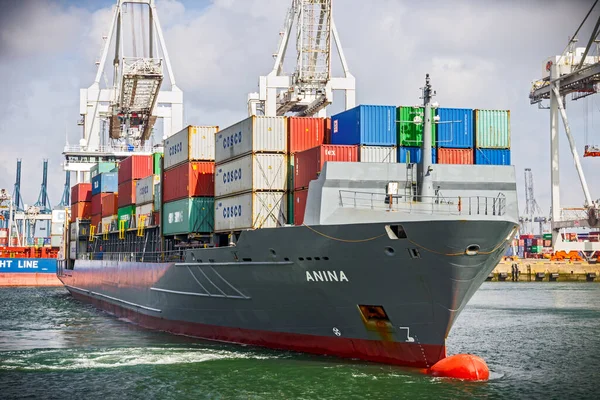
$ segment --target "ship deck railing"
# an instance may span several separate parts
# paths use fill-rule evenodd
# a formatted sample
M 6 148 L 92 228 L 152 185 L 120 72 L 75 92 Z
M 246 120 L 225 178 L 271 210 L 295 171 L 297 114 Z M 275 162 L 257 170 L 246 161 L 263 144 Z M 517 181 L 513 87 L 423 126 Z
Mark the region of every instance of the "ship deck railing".
M 339 190 L 340 207 L 412 213 L 450 215 L 462 215 L 501 216 L 506 214 L 506 196 L 500 192 L 496 197 L 482 196 L 459 196 L 455 197 L 407 195 L 398 194 L 391 195 L 379 192 L 368 192 Z
M 164 263 L 185 261 L 185 250 L 174 250 L 172 251 L 151 252 L 149 251 L 127 252 L 119 252 L 101 251 L 82 253 L 78 254 L 78 260 L 104 260 L 111 261 L 134 262 L 141 262 Z

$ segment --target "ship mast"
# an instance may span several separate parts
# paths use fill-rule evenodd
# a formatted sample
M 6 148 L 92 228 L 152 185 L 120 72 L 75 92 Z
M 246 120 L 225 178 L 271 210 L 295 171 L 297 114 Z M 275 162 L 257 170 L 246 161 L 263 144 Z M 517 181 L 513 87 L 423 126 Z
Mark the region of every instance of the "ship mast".
M 426 203 L 431 202 L 434 195 L 432 178 L 431 174 L 433 170 L 432 165 L 432 133 L 431 135 L 433 121 L 431 119 L 431 111 L 432 109 L 431 98 L 437 94 L 432 89 L 430 82 L 429 74 L 426 74 L 426 85 L 422 88 L 423 94 L 422 98 L 424 102 L 423 133 L 422 149 L 421 159 L 422 161 L 419 165 L 419 198 L 421 202 Z

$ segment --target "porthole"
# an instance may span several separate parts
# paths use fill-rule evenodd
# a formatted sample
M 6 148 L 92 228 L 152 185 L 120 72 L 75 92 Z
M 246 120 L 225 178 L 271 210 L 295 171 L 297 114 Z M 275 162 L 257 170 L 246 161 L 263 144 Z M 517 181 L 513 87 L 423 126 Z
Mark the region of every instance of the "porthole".
M 391 247 L 385 247 L 384 252 L 385 250 L 386 255 L 390 256 L 394 256 L 395 252 L 395 250 Z

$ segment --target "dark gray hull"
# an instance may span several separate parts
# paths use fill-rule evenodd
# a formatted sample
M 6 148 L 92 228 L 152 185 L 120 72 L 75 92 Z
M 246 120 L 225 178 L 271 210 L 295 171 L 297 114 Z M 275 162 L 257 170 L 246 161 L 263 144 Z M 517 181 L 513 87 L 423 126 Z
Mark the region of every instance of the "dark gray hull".
M 241 232 L 237 246 L 191 250 L 185 262 L 163 263 L 77 260 L 74 270 L 61 271 L 59 277 L 74 296 L 151 328 L 210 339 L 353 358 L 418 367 L 429 367 L 445 356 L 445 339 L 458 315 L 504 254 L 516 224 L 509 219 L 397 221 L 406 233 L 407 238 L 397 238 L 389 232 L 390 223 L 285 227 Z M 361 306 L 381 306 L 388 318 L 369 317 Z M 467 255 L 464 250 L 474 244 L 479 246 L 479 254 Z

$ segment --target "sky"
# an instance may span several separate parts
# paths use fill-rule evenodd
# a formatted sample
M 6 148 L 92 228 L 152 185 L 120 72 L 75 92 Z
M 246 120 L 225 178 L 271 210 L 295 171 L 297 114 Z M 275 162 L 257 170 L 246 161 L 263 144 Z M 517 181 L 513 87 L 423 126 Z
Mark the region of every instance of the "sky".
M 537 202 L 546 216 L 550 212 L 550 112 L 529 104 L 529 92 L 532 82 L 540 77 L 547 58 L 561 53 L 593 1 L 568 0 L 494 1 L 469 0 L 415 2 L 411 0 L 333 0 L 333 15 L 351 73 L 355 76 L 357 104 L 418 105 L 426 72 L 437 93 L 436 101 L 443 107 L 507 109 L 511 112 L 512 162 L 516 170 L 521 214 L 525 212 L 524 168 L 532 168 Z M 13 189 L 17 157 L 22 159 L 22 195 L 26 204 L 36 203 L 41 186 L 43 158 L 49 160 L 49 199 L 56 206 L 62 195 L 65 177 L 61 167 L 64 142 L 77 143 L 83 133 L 79 125 L 79 89 L 92 85 L 101 51 L 102 36 L 108 33 L 114 0 L 64 0 L 46 1 L 25 0 L 4 4 L 0 19 L 0 188 Z M 247 93 L 258 91 L 258 77 L 269 73 L 290 0 L 155 0 L 177 84 L 184 93 L 184 124 L 229 126 L 247 116 Z M 585 144 L 600 144 L 600 96 L 590 96 L 582 100 L 568 102 L 567 111 L 580 157 Z M 561 121 L 560 143 L 561 177 L 561 201 L 563 206 L 582 206 L 584 198 Z M 600 160 L 581 158 L 593 199 L 600 197 L 600 182 L 596 174 Z M 340 93 L 328 111 L 329 115 L 343 110 L 343 97 Z M 588 37 L 581 34 L 579 44 L 584 47 Z M 287 53 L 293 64 L 295 47 Z M 591 15 L 596 19 L 600 10 Z

